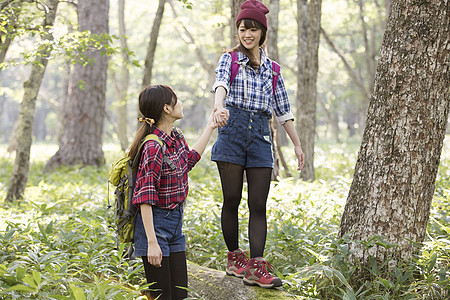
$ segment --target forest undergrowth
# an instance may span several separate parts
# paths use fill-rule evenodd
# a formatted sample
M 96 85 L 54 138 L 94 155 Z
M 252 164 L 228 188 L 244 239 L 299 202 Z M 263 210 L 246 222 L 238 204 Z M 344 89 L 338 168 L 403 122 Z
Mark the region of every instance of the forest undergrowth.
M 7 153 L 5 144 L 0 146 L 0 299 L 143 299 L 144 273 L 141 260 L 129 260 L 124 257 L 124 244 L 117 249 L 113 228 L 113 210 L 107 209 L 108 201 L 113 201 L 113 188 L 106 183 L 110 164 L 122 154 L 116 147 L 104 147 L 107 163 L 104 167 L 63 168 L 50 173 L 44 173 L 45 163 L 56 149 L 54 145 L 33 145 L 32 150 L 32 163 L 29 181 L 24 199 L 14 203 L 4 202 L 14 157 Z M 359 267 L 357 262 L 350 262 L 347 241 L 337 237 L 340 219 L 351 182 L 359 144 L 355 142 L 337 144 L 330 142 L 319 142 L 315 154 L 316 182 L 302 182 L 294 170 L 295 161 L 289 147 L 284 151 L 295 177 L 283 178 L 273 182 L 268 202 L 268 234 L 265 254 L 267 259 L 275 268 L 275 272 L 284 282 L 283 289 L 297 299 L 448 299 L 450 292 L 450 139 L 447 135 L 441 160 L 426 239 L 417 256 L 412 261 L 402 262 L 388 268 L 373 261 L 367 271 L 370 276 L 362 282 L 354 276 Z M 220 230 L 221 191 L 217 170 L 206 154 L 190 175 L 190 192 L 186 209 L 184 230 L 187 238 L 187 254 L 189 260 L 203 266 L 223 270 L 226 264 L 226 249 Z M 247 226 L 248 212 L 245 191 L 240 210 L 240 248 L 248 249 Z M 363 242 L 365 247 L 383 244 L 382 240 L 375 239 Z M 201 299 L 195 292 L 191 292 L 191 299 Z

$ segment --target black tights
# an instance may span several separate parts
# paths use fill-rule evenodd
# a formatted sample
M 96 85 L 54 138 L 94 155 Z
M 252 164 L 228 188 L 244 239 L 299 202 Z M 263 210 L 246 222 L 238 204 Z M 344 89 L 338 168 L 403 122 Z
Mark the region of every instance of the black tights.
M 157 300 L 162 300 L 183 299 L 187 298 L 187 274 L 186 257 L 185 252 L 176 252 L 167 257 L 163 257 L 160 269 L 154 266 L 149 263 L 147 257 L 142 257 L 147 283 L 154 283 L 149 287 L 150 293 L 150 299 L 154 299 L 161 295 Z M 184 288 L 178 288 L 180 287 L 186 287 Z
M 245 168 L 248 186 L 248 205 L 250 214 L 249 221 L 248 232 L 250 247 L 250 254 L 251 258 L 262 257 L 264 252 L 267 231 L 266 204 L 269 191 L 272 169 L 270 168 Z M 221 222 L 222 230 L 225 242 L 229 251 L 235 250 L 239 248 L 238 233 L 238 209 L 242 195 L 244 167 L 236 164 L 225 162 L 217 162 L 222 185 L 223 199 L 224 197 L 221 218 Z

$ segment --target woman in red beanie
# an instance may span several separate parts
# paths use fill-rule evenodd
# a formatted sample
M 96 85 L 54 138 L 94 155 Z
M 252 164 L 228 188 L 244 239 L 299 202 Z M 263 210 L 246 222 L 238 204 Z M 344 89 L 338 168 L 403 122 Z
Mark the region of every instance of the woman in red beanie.
M 280 278 L 270 275 L 266 269 L 270 266 L 263 257 L 267 232 L 266 204 L 270 186 L 273 163 L 273 158 L 269 120 L 274 112 L 279 123 L 283 126 L 293 143 L 298 162 L 298 170 L 302 169 L 305 161 L 299 137 L 293 124 L 293 116 L 282 76 L 274 70 L 275 65 L 265 54 L 261 47 L 266 40 L 268 7 L 256 0 L 247 0 L 242 4 L 240 12 L 236 20 L 239 44 L 234 48 L 221 56 L 216 69 L 216 81 L 212 89 L 215 94 L 215 122 L 219 125 L 218 138 L 213 147 L 211 157 L 217 164 L 222 184 L 223 200 L 221 219 L 222 230 L 228 250 L 227 274 L 243 278 L 245 284 L 270 288 L 282 285 Z M 238 234 L 238 209 L 242 196 L 244 169 L 246 173 L 248 188 L 249 225 L 248 230 L 250 249 L 250 260 L 239 247 Z

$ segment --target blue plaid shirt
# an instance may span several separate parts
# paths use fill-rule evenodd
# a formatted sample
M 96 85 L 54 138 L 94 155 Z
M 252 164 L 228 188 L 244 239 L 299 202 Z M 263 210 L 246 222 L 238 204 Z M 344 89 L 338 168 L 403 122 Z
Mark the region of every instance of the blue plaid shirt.
M 249 59 L 241 52 L 237 52 L 238 59 L 241 63 L 245 63 L 245 70 L 247 81 L 247 99 L 244 99 L 244 77 L 243 70 L 244 66 L 241 64 L 231 87 L 230 82 L 232 59 L 230 53 L 224 53 L 220 58 L 215 71 L 216 75 L 216 80 L 212 90 L 214 92 L 218 86 L 223 86 L 226 90 L 227 94 L 224 105 L 228 105 L 240 108 L 245 110 L 261 112 L 266 114 L 270 117 L 273 111 L 279 123 L 282 124 L 289 120 L 293 120 L 294 117 L 291 111 L 288 97 L 283 78 L 280 72 L 274 94 L 272 84 L 272 63 L 261 48 L 261 65 L 258 71 L 248 66 Z

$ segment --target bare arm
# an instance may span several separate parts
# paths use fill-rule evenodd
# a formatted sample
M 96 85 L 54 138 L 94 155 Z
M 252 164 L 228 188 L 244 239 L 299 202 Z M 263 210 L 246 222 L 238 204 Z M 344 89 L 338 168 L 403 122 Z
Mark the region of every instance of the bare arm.
M 152 206 L 148 204 L 141 204 L 140 208 L 141 210 L 142 218 L 145 230 L 147 236 L 148 246 L 148 252 L 147 254 L 149 263 L 157 267 L 161 267 L 162 257 L 162 252 L 160 249 L 155 233 L 153 219 Z
M 297 170 L 301 170 L 303 168 L 304 164 L 304 154 L 302 150 L 301 143 L 298 135 L 292 120 L 288 120 L 283 126 L 294 145 L 294 150 L 298 160 L 298 166 Z
M 229 117 L 229 111 L 223 106 L 224 100 L 226 96 L 226 91 L 224 87 L 220 86 L 219 85 L 216 89 L 214 94 L 215 96 L 214 108 L 218 110 L 215 111 L 214 118 L 214 122 L 218 125 L 216 126 L 221 127 L 225 126 L 227 121 Z
M 194 150 L 199 154 L 202 155 L 206 147 L 214 129 L 218 127 L 217 126 L 214 121 L 215 114 L 217 113 L 217 108 L 214 108 L 209 117 L 208 122 L 205 129 L 199 139 L 196 143 L 192 148 Z

